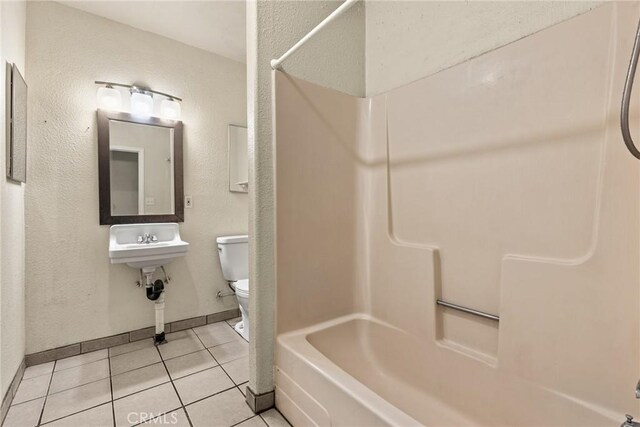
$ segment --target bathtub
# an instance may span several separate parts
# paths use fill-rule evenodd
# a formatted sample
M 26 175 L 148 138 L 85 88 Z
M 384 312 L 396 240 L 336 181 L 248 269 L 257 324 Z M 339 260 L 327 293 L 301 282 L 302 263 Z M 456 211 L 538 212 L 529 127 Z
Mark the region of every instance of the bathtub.
M 276 125 L 276 404 L 295 425 L 374 426 L 617 426 L 625 420 L 624 414 L 640 415 L 634 388 L 640 376 L 640 269 L 640 170 L 619 136 L 620 98 L 640 13 L 639 2 L 607 2 L 591 11 L 407 85 L 372 97 L 357 98 L 275 71 Z M 435 304 L 439 299 L 500 317 L 488 319 Z M 634 114 L 634 133 L 640 135 L 639 114 Z
M 392 326 L 366 315 L 353 314 L 279 336 L 277 342 L 276 369 L 276 405 L 295 426 L 319 425 L 370 426 L 386 425 L 401 426 L 424 425 L 452 426 L 475 425 L 471 419 L 428 393 L 418 382 L 425 380 L 425 370 L 417 374 L 413 368 L 424 366 L 427 359 L 426 349 L 404 332 Z
M 504 372 L 497 366 L 474 360 L 450 347 L 444 342 L 427 342 L 366 314 L 352 314 L 277 336 L 276 352 L 276 406 L 296 426 L 334 426 L 357 427 L 380 426 L 468 426 L 481 425 L 504 426 L 596 426 L 615 425 L 622 415 L 599 406 L 535 384 Z

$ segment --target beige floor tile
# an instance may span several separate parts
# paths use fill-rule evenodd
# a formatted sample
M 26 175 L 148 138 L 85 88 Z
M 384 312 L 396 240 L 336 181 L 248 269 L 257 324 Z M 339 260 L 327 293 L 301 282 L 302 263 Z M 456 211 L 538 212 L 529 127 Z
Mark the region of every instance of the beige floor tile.
M 113 427 L 113 412 L 111 403 L 107 403 L 102 405 L 58 420 L 45 425 L 48 427 Z
M 44 423 L 61 418 L 110 401 L 111 397 L 110 379 L 104 379 L 72 389 L 49 395 L 45 405 L 42 422 Z
M 165 335 L 168 343 L 158 346 L 163 359 L 166 360 L 204 349 L 204 347 L 196 335 L 192 330 L 185 330 Z
M 110 358 L 111 364 L 111 375 L 116 375 L 139 368 L 156 363 L 161 362 L 160 356 L 155 346 L 153 347 L 143 348 L 138 350 L 118 355 Z
M 186 407 L 188 413 L 194 427 L 213 427 L 222 426 L 227 427 L 241 422 L 254 416 L 254 414 L 245 402 L 244 396 L 235 388 L 195 403 Z
M 49 393 L 55 393 L 106 378 L 109 378 L 109 363 L 108 359 L 102 359 L 94 362 L 59 371 L 54 371 Z
M 28 379 L 43 375 L 50 374 L 52 373 L 55 362 L 51 362 L 32 366 L 26 368 L 24 372 L 23 379 Z
M 187 418 L 186 414 L 183 409 L 179 409 L 152 419 L 141 425 L 146 426 L 150 426 L 157 425 L 177 427 L 190 427 L 190 424 Z
M 271 409 L 260 414 L 269 427 L 289 427 L 291 426 L 288 422 L 277 409 Z
M 113 395 L 115 399 L 149 388 L 171 381 L 162 362 L 151 365 L 121 374 L 112 377 L 112 381 Z
M 123 354 L 142 349 L 147 348 L 154 347 L 154 343 L 153 339 L 150 338 L 148 339 L 141 340 L 109 348 L 109 356 L 112 357 Z
M 217 366 L 217 363 L 207 350 L 202 350 L 200 351 L 171 359 L 170 359 L 165 362 L 171 376 L 174 380 L 181 377 L 197 372 Z
M 248 356 L 249 351 L 249 347 L 248 342 L 241 340 L 234 340 L 234 341 L 209 348 L 209 350 L 219 364 L 223 364 L 231 361 L 237 359 Z
M 261 416 L 254 416 L 254 417 L 242 422 L 242 423 L 236 425 L 239 427 L 267 427 L 266 423 L 259 417 Z
M 17 404 L 23 402 L 45 396 L 49 386 L 51 375 L 42 375 L 30 379 L 22 380 L 14 397 L 13 404 Z
M 199 372 L 189 376 L 178 379 L 174 383 L 182 400 L 185 405 L 235 386 L 220 367 L 216 367 L 203 371 Z
M 237 318 L 230 319 L 226 321 L 231 328 L 235 327 L 235 326 L 238 322 L 242 321 L 242 317 L 235 317 Z
M 225 322 L 214 323 L 198 327 L 193 329 L 194 331 L 202 341 L 202 342 L 207 348 L 227 343 L 233 341 L 243 339 Z
M 107 349 L 100 350 L 91 352 L 63 359 L 57 361 L 55 367 L 55 371 L 58 371 L 94 362 L 98 360 L 105 359 L 108 357 L 108 353 Z
M 178 409 L 181 405 L 173 387 L 170 383 L 161 385 L 114 401 L 114 405 L 116 420 L 116 426 L 131 426 L 147 420 L 154 416 L 159 416 L 162 414 Z
M 2 425 L 5 427 L 34 427 L 38 425 L 43 403 L 45 399 L 43 398 L 38 399 L 11 406 Z
M 249 374 L 248 357 L 244 357 L 221 365 L 227 374 L 231 377 L 235 384 L 239 385 L 244 383 L 249 380 Z

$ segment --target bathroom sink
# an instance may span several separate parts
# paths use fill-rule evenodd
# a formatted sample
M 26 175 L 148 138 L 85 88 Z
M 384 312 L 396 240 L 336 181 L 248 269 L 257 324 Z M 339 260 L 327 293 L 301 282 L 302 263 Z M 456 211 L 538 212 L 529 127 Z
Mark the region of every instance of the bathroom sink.
M 112 264 L 125 263 L 132 267 L 145 270 L 153 270 L 170 262 L 175 258 L 184 256 L 188 252 L 189 244 L 181 239 L 177 223 L 147 223 L 145 224 L 137 224 L 115 225 L 110 228 L 109 256 Z

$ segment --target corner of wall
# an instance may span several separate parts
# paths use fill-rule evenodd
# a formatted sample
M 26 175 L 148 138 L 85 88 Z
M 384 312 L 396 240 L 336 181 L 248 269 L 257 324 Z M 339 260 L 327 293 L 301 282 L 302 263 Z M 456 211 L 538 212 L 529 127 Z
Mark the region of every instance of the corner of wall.
M 0 188 L 0 267 L 0 384 L 3 396 L 7 391 L 22 362 L 25 354 L 25 239 L 24 216 L 24 185 L 10 181 L 5 177 L 4 170 L 6 162 L 5 148 L 6 144 L 6 112 L 5 62 L 15 63 L 25 76 L 25 51 L 26 1 L 0 2 L 0 62 L 2 78 L 0 84 L 0 147 L 0 167 L 3 171 Z
M 249 217 L 251 241 L 250 246 L 250 280 L 260 286 L 251 286 L 251 299 L 257 303 L 251 305 L 250 315 L 253 338 L 250 344 L 250 386 L 257 394 L 273 390 L 273 370 L 275 334 L 275 209 L 274 124 L 272 90 L 273 73 L 269 64 L 270 60 L 281 55 L 339 6 L 339 1 L 326 1 L 312 2 L 288 2 L 271 1 L 247 3 L 247 34 L 249 169 L 250 186 L 253 190 Z M 355 6 L 310 41 L 283 64 L 282 70 L 296 77 L 352 95 L 365 96 L 365 7 L 361 4 Z

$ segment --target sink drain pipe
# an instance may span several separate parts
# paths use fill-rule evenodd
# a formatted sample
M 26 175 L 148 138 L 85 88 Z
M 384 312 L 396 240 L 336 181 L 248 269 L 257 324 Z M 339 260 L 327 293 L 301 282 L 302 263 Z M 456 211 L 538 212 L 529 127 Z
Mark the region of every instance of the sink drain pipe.
M 155 311 L 155 334 L 154 338 L 155 346 L 166 342 L 164 328 L 164 311 L 165 305 L 164 288 L 165 282 L 160 279 L 153 281 L 153 271 L 144 271 L 144 268 L 142 271 L 145 277 L 145 285 L 146 295 L 149 300 L 154 301 Z M 165 271 L 165 277 L 168 279 Z
M 164 328 L 164 309 L 165 305 L 164 300 L 164 292 L 162 291 L 159 296 L 155 301 L 155 334 L 154 338 L 155 346 L 166 342 Z

